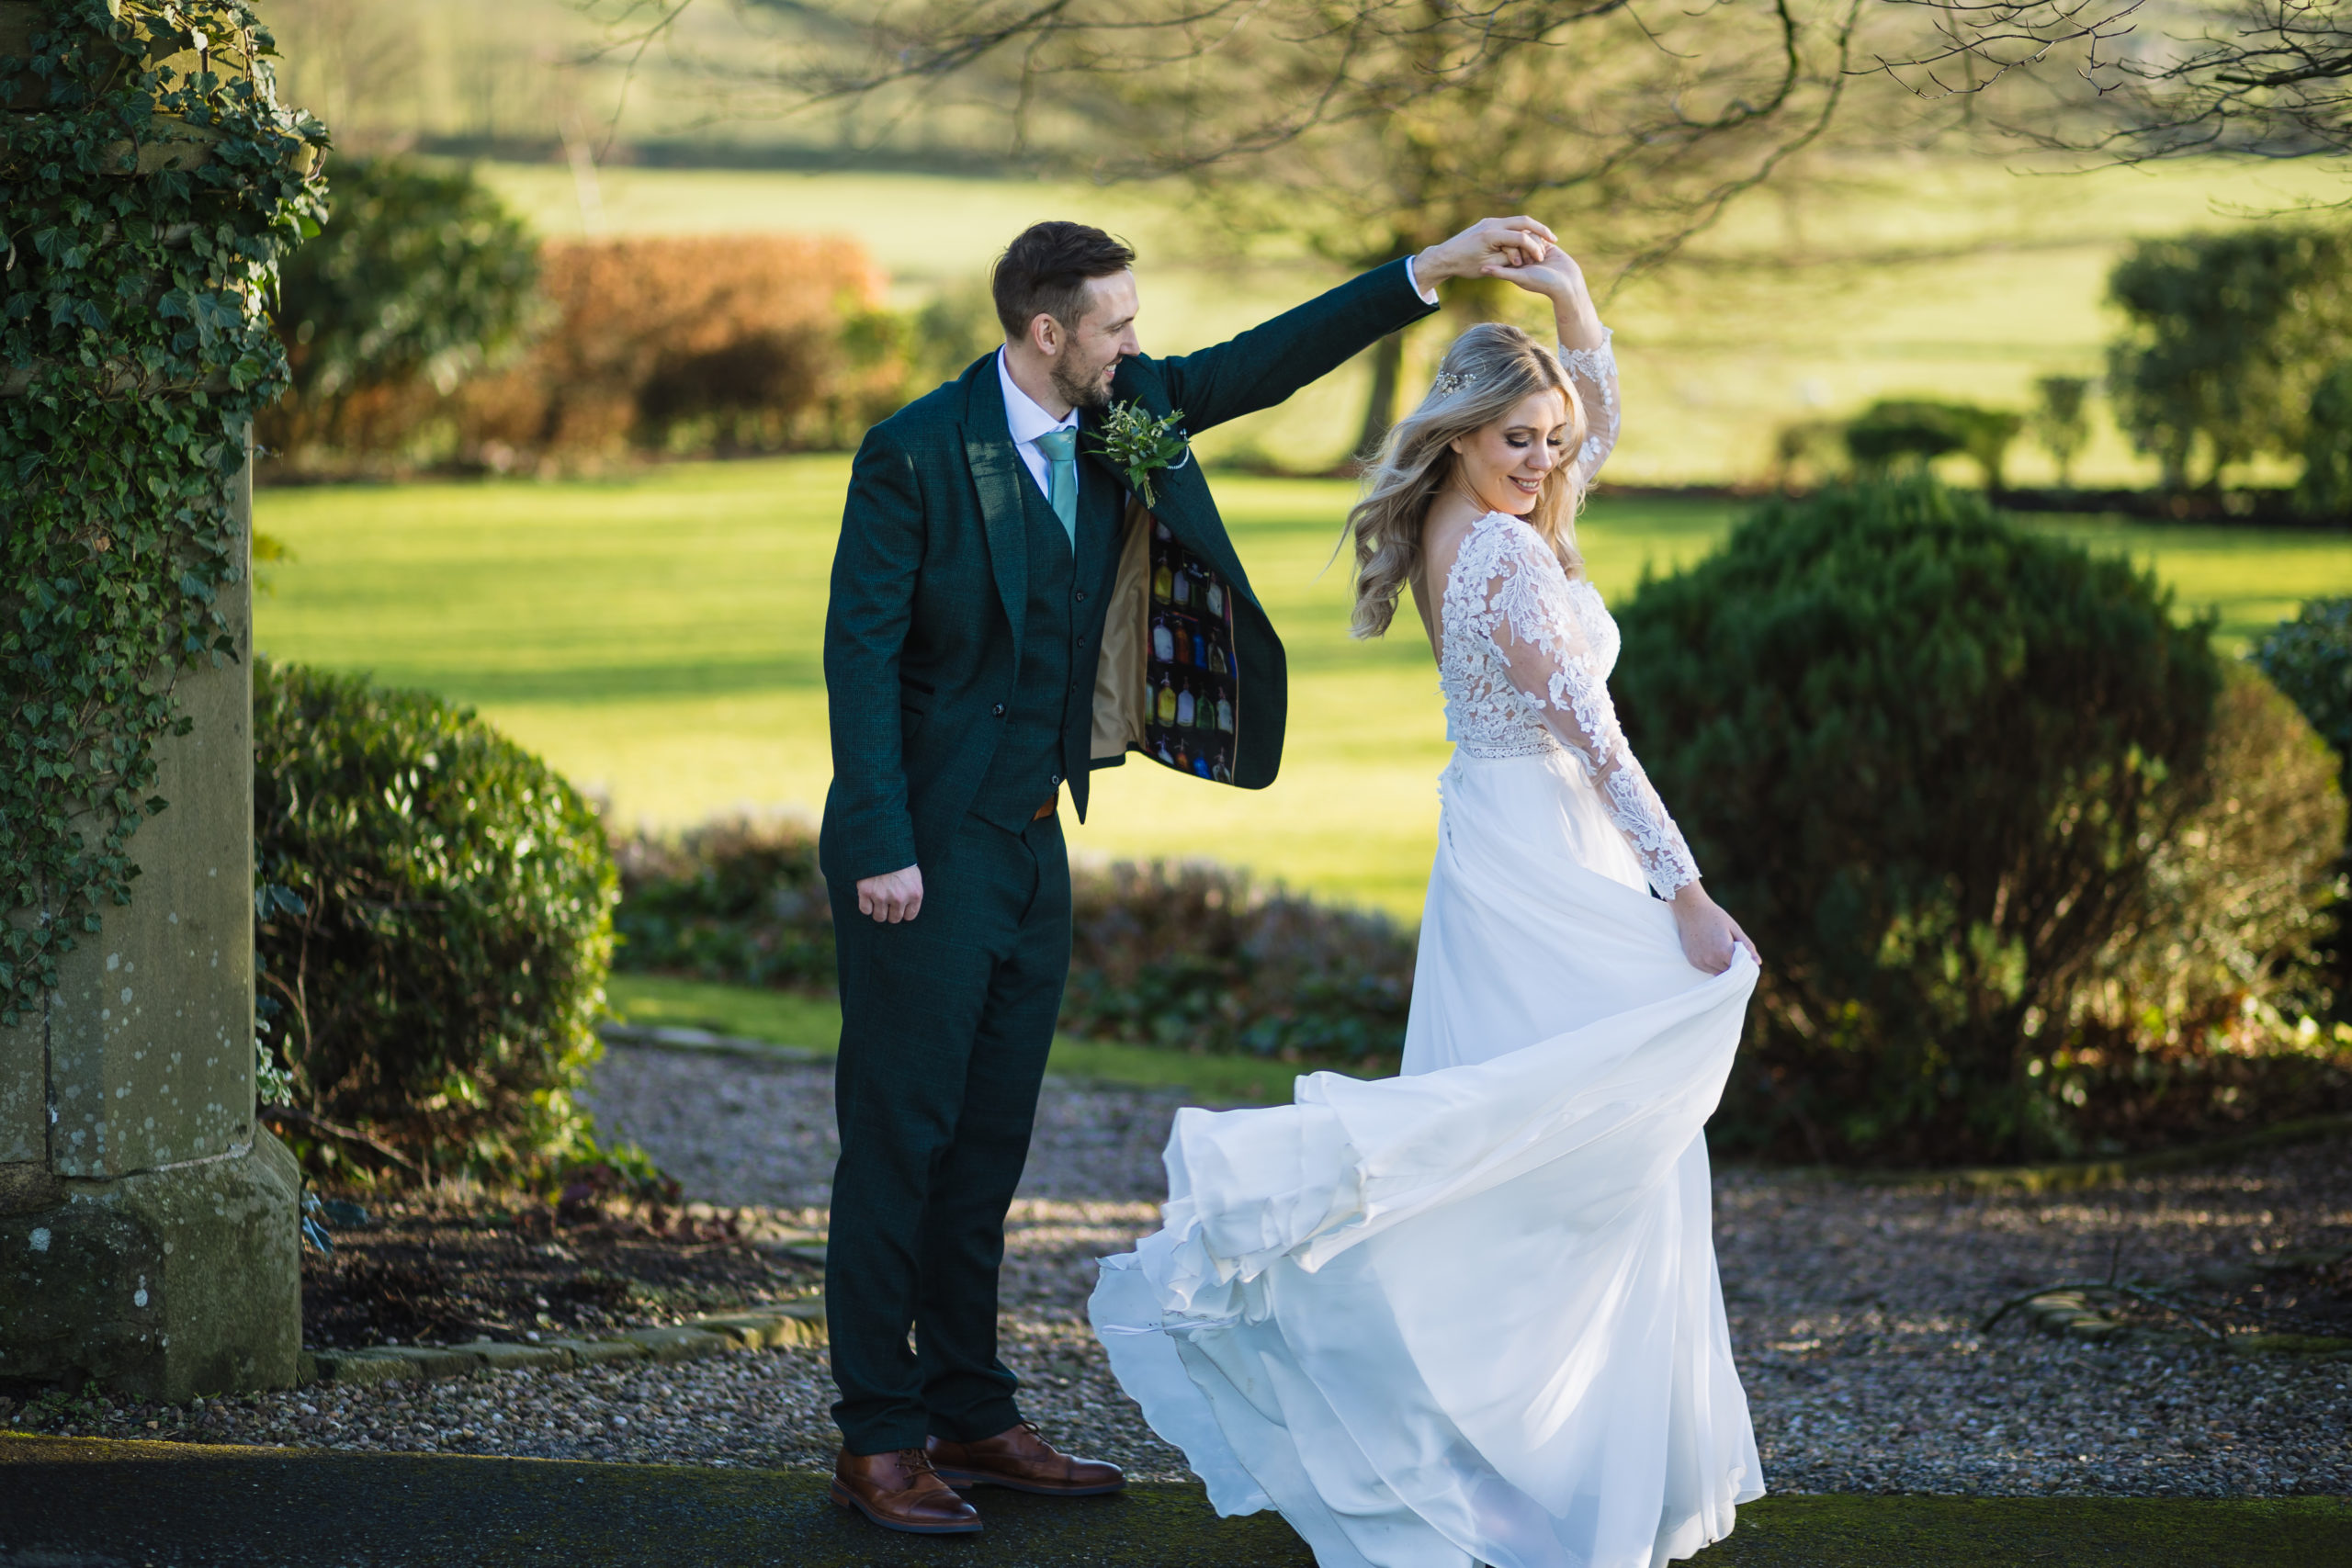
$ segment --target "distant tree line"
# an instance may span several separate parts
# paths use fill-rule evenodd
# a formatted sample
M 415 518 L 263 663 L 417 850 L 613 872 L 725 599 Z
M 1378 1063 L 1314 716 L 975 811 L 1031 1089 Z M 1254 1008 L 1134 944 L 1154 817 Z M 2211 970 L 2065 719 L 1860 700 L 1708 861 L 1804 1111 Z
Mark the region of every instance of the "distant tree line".
M 2109 347 L 2103 389 L 2114 420 L 2139 451 L 2155 459 L 2163 494 L 2219 496 L 2233 473 L 2263 457 L 2299 464 L 2302 472 L 2290 503 L 2305 514 L 2326 517 L 2352 516 L 2352 236 L 2330 227 L 2269 224 L 2140 242 L 2111 271 L 2108 293 L 2127 324 Z M 2020 435 L 2030 435 L 2055 461 L 2062 489 L 2072 486 L 2074 460 L 2089 440 L 2092 400 L 2101 386 L 2086 376 L 2052 375 L 2036 381 L 2034 404 L 2024 412 L 1921 398 L 1883 399 L 1849 419 L 1796 422 L 1782 428 L 1774 457 L 1782 488 L 1847 469 L 1864 476 L 1901 472 L 1956 456 L 1970 459 L 1989 493 L 2006 491 L 2007 455 Z

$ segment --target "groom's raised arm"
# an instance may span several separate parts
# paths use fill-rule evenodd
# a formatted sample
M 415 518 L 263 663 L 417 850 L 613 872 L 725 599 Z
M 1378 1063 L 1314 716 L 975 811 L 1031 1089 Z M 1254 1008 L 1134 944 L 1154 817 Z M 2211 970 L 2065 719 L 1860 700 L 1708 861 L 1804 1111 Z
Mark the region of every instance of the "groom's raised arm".
M 1554 237 L 1548 228 L 1531 218 L 1487 219 L 1410 258 L 1381 265 L 1224 344 L 1157 362 L 1172 408 L 1182 410 L 1190 434 L 1275 404 L 1389 333 L 1435 310 L 1434 289 L 1442 279 L 1493 275 L 1498 265 L 1540 258 Z
M 1436 308 L 1418 293 L 1408 262 L 1401 259 L 1375 268 L 1221 344 L 1156 362 L 1165 381 L 1170 406 L 1182 411 L 1187 430 L 1194 435 L 1215 425 L 1281 402 L 1294 392 L 1327 374 L 1385 336 L 1432 312 Z
M 926 536 L 922 492 L 909 457 L 877 428 L 868 432 L 854 460 L 831 581 L 823 651 L 834 780 L 828 815 L 832 818 L 841 872 L 854 881 L 899 871 L 917 863 L 900 728 L 899 666 Z

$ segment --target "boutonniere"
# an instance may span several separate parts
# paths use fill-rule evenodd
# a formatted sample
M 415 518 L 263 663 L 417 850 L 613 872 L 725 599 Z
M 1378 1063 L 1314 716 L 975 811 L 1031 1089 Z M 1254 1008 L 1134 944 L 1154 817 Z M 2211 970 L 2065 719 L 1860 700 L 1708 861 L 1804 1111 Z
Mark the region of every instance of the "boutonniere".
M 1164 416 L 1153 416 L 1137 402 L 1131 400 L 1112 405 L 1102 423 L 1098 453 L 1122 473 L 1130 490 L 1140 496 L 1147 507 L 1156 504 L 1150 475 L 1181 468 L 1190 457 L 1179 409 Z

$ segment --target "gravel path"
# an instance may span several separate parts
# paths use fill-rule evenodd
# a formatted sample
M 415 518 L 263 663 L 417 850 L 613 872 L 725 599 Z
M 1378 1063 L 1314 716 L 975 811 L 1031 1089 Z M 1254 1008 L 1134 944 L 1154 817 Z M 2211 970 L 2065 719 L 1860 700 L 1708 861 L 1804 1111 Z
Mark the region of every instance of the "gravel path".
M 1717 1241 L 1728 1309 L 1770 1484 L 1776 1491 L 2234 1495 L 2352 1493 L 2352 1361 L 2220 1354 L 2193 1347 L 2067 1342 L 2015 1325 L 1981 1334 L 1974 1325 L 1999 1301 L 2040 1284 L 2122 1271 L 2181 1277 L 2200 1265 L 2352 1242 L 2352 1149 L 2338 1142 L 2278 1151 L 2226 1168 L 2153 1178 L 2078 1194 L 1967 1196 L 1925 1188 L 1873 1188 L 1740 1168 L 1717 1173 Z M 135 1406 L 51 1411 L 42 1424 L 91 1432 L 153 1432 L 221 1440 L 728 1464 L 827 1466 L 836 1439 L 825 1410 L 833 1394 L 820 1354 L 767 1351 L 672 1366 L 632 1366 L 354 1392 L 317 1389 L 174 1410 Z M 1159 1148 L 1179 1098 L 1168 1092 L 1052 1086 L 1010 1233 L 1003 1297 L 1005 1358 L 1025 1382 L 1024 1407 L 1064 1446 L 1124 1463 L 1139 1478 L 1180 1478 L 1182 1459 L 1151 1436 L 1111 1378 L 1083 1319 L 1094 1257 L 1122 1248 L 1156 1223 Z M 594 1102 L 605 1127 L 642 1142 L 696 1199 L 806 1211 L 822 1205 L 832 1154 L 829 1072 L 822 1068 L 616 1048 L 601 1069 Z

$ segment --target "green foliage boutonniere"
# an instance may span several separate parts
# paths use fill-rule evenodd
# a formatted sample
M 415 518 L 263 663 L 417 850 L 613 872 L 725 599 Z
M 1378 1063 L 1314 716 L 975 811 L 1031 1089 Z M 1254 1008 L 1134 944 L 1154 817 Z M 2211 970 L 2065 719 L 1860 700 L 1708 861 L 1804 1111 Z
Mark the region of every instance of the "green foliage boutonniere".
M 1189 457 L 1180 409 L 1157 418 L 1133 400 L 1113 405 L 1102 422 L 1099 454 L 1120 470 L 1131 490 L 1139 495 L 1148 507 L 1156 504 L 1150 475 L 1180 467 Z

